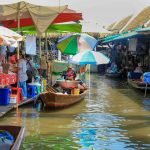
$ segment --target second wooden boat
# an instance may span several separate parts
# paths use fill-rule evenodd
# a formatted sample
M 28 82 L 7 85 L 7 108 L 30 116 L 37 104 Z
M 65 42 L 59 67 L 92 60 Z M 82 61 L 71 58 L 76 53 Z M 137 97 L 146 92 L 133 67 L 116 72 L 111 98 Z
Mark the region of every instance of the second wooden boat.
M 121 73 L 106 73 L 105 76 L 111 78 L 121 78 Z
M 132 87 L 138 89 L 145 90 L 146 86 L 146 85 L 142 80 L 138 80 L 128 79 L 128 84 Z M 150 90 L 150 85 L 148 85 L 147 88 L 147 90 Z
M 10 150 L 19 150 L 24 137 L 25 132 L 25 128 L 20 126 L 16 126 L 6 125 L 0 125 L 0 130 L 8 131 L 14 138 L 15 140 L 14 144 L 12 145 Z

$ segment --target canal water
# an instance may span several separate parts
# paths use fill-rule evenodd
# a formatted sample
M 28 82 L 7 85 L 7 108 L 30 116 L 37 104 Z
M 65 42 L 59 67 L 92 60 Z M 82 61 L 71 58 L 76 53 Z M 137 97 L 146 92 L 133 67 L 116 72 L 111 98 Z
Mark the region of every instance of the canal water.
M 18 112 L 13 111 L 4 117 L 0 119 L 0 124 L 21 125 L 26 126 L 26 132 L 25 139 L 22 145 L 21 150 L 146 150 L 150 149 L 150 97 L 148 94 L 147 98 L 144 98 L 144 92 L 134 90 L 129 87 L 126 81 L 109 79 L 103 76 L 95 75 L 91 75 L 91 84 L 90 93 L 88 93 L 86 99 L 79 103 L 70 107 L 65 109 L 55 110 L 46 110 L 42 112 L 38 113 L 32 105 L 20 108 Z

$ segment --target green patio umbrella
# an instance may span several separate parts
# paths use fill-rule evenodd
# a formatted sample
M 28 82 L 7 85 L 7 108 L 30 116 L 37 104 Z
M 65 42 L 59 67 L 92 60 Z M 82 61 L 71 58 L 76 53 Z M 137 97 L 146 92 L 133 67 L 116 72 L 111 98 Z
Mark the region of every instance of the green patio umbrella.
M 77 34 L 73 34 L 65 36 L 58 40 L 57 45 L 56 45 L 59 50 L 63 53 L 67 55 L 74 55 L 78 53 L 79 52 L 87 50 L 93 50 L 95 47 L 97 43 L 97 41 L 94 37 L 90 36 L 87 34 L 81 33 L 81 34 L 79 33 Z

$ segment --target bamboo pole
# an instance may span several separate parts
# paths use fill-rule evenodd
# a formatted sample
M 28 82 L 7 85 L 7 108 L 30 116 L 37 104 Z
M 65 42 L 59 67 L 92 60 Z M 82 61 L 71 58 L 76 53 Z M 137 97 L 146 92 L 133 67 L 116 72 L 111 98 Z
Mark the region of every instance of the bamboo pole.
M 48 43 L 47 36 L 47 32 L 45 32 L 45 45 L 46 53 L 46 57 L 47 61 L 46 59 L 47 63 L 47 73 L 46 71 L 47 75 L 47 84 L 48 82 L 48 78 L 49 80 L 48 75 Z
M 19 67 L 18 66 L 20 65 L 18 64 L 19 63 L 19 42 L 18 42 L 18 47 L 17 47 L 17 60 L 18 60 L 18 62 L 17 62 L 17 68 L 18 68 L 18 70 L 17 70 L 17 102 L 16 102 L 16 110 L 18 110 L 18 99 L 19 99 L 19 94 L 18 94 L 19 92 L 18 91 L 19 90 L 18 87 L 19 86 L 18 83 L 19 83 L 18 73 L 19 74 Z M 20 33 L 20 2 L 18 3 L 18 13 L 17 16 L 18 17 L 17 20 L 18 20 L 18 25 L 17 26 L 18 26 L 18 33 Z M 18 111 L 17 112 L 18 112 Z
M 39 51 L 40 63 L 40 77 L 41 89 L 41 93 L 42 91 L 42 75 L 41 62 L 41 57 L 42 53 L 41 48 L 41 34 L 39 37 Z

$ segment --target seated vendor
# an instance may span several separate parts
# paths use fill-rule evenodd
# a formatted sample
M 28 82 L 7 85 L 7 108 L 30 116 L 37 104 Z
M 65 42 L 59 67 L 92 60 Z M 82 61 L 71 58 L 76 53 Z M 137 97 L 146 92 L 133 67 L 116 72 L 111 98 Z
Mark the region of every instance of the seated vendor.
M 69 65 L 67 71 L 65 73 L 64 72 L 62 76 L 64 76 L 64 79 L 67 80 L 75 80 L 76 76 L 76 74 L 72 67 L 72 65 Z
M 138 63 L 138 65 L 135 69 L 134 72 L 139 73 L 143 73 L 141 65 L 141 63 Z
M 118 68 L 115 62 L 113 62 L 110 67 L 111 68 L 108 68 L 107 72 L 110 73 L 117 73 L 118 72 Z

